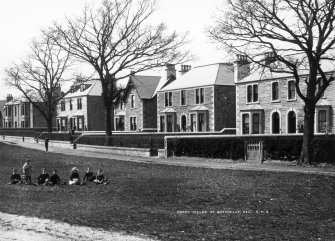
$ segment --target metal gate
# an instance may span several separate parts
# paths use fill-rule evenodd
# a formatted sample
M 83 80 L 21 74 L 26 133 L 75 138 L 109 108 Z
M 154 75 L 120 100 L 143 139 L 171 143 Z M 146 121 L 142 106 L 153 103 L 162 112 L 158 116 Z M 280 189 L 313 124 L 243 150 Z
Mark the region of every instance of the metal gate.
M 256 163 L 261 163 L 263 160 L 263 142 L 255 141 L 253 142 L 247 142 L 246 145 L 245 159 L 247 162 Z

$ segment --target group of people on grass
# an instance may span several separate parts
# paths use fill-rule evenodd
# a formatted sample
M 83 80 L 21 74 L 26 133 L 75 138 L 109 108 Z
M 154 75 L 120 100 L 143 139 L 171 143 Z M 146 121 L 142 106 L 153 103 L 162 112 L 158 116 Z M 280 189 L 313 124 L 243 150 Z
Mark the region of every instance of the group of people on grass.
M 77 168 L 73 167 L 71 170 L 71 174 L 69 180 L 69 185 L 84 185 L 88 182 L 94 182 L 96 185 L 101 184 L 107 185 L 107 178 L 105 178 L 102 169 L 98 169 L 96 175 L 88 168 L 86 172 L 82 181 L 81 180 Z M 10 182 L 7 184 L 22 184 L 24 183 L 28 185 L 33 184 L 31 179 L 32 169 L 30 162 L 28 159 L 22 167 L 23 172 L 22 177 L 17 171 L 17 169 L 14 169 L 12 174 L 10 178 Z M 42 168 L 41 174 L 38 176 L 36 185 L 46 185 L 50 186 L 57 185 L 66 185 L 66 182 L 61 182 L 56 170 L 55 168 L 50 176 L 47 172 L 45 168 Z

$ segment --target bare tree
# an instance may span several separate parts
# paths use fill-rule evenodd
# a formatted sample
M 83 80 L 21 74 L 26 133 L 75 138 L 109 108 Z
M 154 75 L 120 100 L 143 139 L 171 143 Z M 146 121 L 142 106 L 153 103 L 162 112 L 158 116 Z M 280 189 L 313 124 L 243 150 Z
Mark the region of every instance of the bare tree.
M 153 13 L 154 9 L 154 5 L 153 1 L 147 0 L 104 0 L 101 6 L 96 11 L 91 7 L 86 7 L 81 16 L 73 19 L 68 19 L 65 27 L 55 24 L 54 29 L 54 35 L 57 42 L 61 47 L 69 51 L 71 55 L 87 63 L 93 67 L 97 74 L 102 84 L 102 95 L 105 111 L 105 120 L 106 144 L 110 145 L 110 139 L 113 122 L 113 100 L 121 93 L 117 89 L 117 81 L 130 76 L 130 70 L 135 73 L 162 66 L 169 62 L 178 63 L 182 61 L 186 61 L 189 55 L 188 51 L 182 52 L 181 49 L 185 44 L 185 35 L 180 36 L 175 32 L 167 33 L 167 28 L 163 23 L 156 26 L 146 25 L 149 19 Z M 58 41 L 59 35 L 62 41 Z
M 229 0 L 226 5 L 226 11 L 221 11 L 217 20 L 217 24 L 208 30 L 210 37 L 222 44 L 230 51 L 234 53 L 243 54 L 251 61 L 274 72 L 287 73 L 295 77 L 295 85 L 298 96 L 304 101 L 304 126 L 303 143 L 299 161 L 309 163 L 311 159 L 310 145 L 314 137 L 314 116 L 316 105 L 329 85 L 334 80 L 333 73 L 326 70 L 321 63 L 327 60 L 334 60 L 333 52 L 335 40 L 334 22 L 335 18 L 334 10 L 335 1 L 331 0 Z M 259 56 L 269 52 L 272 64 L 265 63 Z M 302 71 L 308 72 L 302 76 Z
M 61 92 L 61 86 L 66 83 L 72 83 L 75 78 L 65 76 L 71 65 L 70 57 L 69 53 L 61 48 L 47 35 L 43 35 L 40 40 L 34 40 L 31 45 L 31 53 L 24 59 L 5 69 L 6 78 L 5 81 L 7 85 L 15 88 L 21 92 L 25 98 L 29 102 L 42 114 L 45 119 L 49 133 L 52 132 L 53 122 L 57 109 L 57 104 L 64 95 L 69 92 Z

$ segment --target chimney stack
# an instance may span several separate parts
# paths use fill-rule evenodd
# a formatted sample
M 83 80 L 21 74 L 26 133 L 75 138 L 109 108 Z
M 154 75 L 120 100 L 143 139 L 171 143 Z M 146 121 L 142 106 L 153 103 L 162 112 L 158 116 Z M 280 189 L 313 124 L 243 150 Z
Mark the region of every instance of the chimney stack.
M 7 102 L 11 102 L 9 101 L 13 100 L 13 98 L 11 94 L 7 94 L 7 99 L 6 97 Z
M 165 72 L 166 70 L 167 79 L 172 76 L 175 77 L 176 77 L 176 71 L 175 66 L 174 64 L 170 64 L 168 63 L 164 66 L 166 66 Z
M 246 55 L 242 55 L 238 54 L 236 56 L 236 60 L 234 63 L 234 81 L 237 82 L 239 81 L 250 74 L 250 63 Z
M 191 65 L 181 65 L 181 70 L 178 72 L 182 73 L 180 74 L 183 75 L 191 69 Z
M 267 66 L 275 61 L 274 55 L 275 56 L 274 52 L 266 52 L 264 55 L 264 56 L 263 60 L 265 65 Z

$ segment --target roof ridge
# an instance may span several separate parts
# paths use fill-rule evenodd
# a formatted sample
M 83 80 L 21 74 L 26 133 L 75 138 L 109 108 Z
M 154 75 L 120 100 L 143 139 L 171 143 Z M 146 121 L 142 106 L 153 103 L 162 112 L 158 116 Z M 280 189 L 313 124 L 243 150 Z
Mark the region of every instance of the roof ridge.
M 210 66 L 214 65 L 218 65 L 222 64 L 227 65 L 231 65 L 234 63 L 228 62 L 218 62 L 216 63 L 208 64 L 196 66 L 192 68 L 198 68 Z

